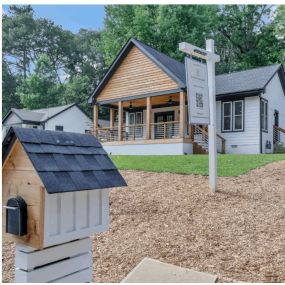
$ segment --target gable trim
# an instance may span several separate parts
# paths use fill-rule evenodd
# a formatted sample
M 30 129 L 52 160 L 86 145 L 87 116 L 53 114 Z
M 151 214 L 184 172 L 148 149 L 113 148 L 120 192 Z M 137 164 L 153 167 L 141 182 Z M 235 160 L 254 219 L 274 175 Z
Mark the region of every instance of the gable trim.
M 15 112 L 11 110 L 9 110 L 9 111 L 5 116 L 2 121 L 2 124 L 4 124 L 4 123 L 12 113 L 16 115 L 23 123 L 25 121 Z
M 70 109 L 75 106 L 86 116 L 87 116 L 87 118 L 91 120 L 91 119 L 87 113 L 76 103 L 75 103 L 71 105 L 65 109 L 52 116 L 48 118 L 44 121 L 42 122 L 45 123 L 51 119 Z
M 282 65 L 280 63 L 280 65 L 273 74 L 270 78 L 265 85 L 263 89 L 263 92 L 265 92 L 265 90 L 268 84 L 269 84 L 276 74 L 277 72 L 279 77 L 279 78 L 284 95 L 285 97 L 285 75 L 284 70 Z

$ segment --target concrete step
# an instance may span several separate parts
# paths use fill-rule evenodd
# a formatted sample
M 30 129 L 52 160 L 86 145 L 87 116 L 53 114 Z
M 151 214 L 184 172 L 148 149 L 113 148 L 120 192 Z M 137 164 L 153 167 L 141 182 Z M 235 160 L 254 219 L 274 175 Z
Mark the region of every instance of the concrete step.
M 217 276 L 208 273 L 200 272 L 189 269 L 176 266 L 170 264 L 164 263 L 160 261 L 149 258 L 144 258 L 127 276 L 121 283 L 213 283 L 217 280 Z

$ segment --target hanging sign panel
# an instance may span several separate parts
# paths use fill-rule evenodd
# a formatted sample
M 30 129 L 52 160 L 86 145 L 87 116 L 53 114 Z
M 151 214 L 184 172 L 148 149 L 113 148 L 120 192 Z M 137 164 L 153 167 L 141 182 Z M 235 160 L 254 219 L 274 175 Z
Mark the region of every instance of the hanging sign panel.
M 210 125 L 209 108 L 209 100 L 208 79 L 207 68 L 206 64 L 202 63 L 190 58 L 186 58 L 186 65 L 187 85 L 188 107 L 189 117 L 190 123 L 193 124 Z

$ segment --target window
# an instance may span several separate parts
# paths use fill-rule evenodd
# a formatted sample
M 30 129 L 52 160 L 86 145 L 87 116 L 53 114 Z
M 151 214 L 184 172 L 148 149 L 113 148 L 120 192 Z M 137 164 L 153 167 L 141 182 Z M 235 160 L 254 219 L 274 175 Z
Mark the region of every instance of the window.
M 238 101 L 228 102 L 223 102 L 222 105 L 222 130 L 223 132 L 227 132 L 236 131 L 236 132 L 245 130 L 244 129 L 244 103 L 243 99 Z
M 143 135 L 143 125 L 142 127 L 143 121 L 143 113 L 141 112 L 131 112 L 133 113 L 129 113 L 129 125 L 136 125 L 134 126 L 129 128 L 129 133 L 130 135 L 134 135 L 137 137 L 142 137 Z
M 242 131 L 243 129 L 243 101 L 236 101 L 234 102 L 233 103 L 233 130 L 236 131 Z
M 63 131 L 63 126 L 57 125 L 55 127 L 55 131 Z
M 261 102 L 261 128 L 263 132 L 268 132 L 268 102 L 266 100 L 262 99 Z
M 232 102 L 224 102 L 223 104 L 222 119 L 223 117 L 222 126 L 222 130 L 226 132 L 227 131 L 232 131 Z

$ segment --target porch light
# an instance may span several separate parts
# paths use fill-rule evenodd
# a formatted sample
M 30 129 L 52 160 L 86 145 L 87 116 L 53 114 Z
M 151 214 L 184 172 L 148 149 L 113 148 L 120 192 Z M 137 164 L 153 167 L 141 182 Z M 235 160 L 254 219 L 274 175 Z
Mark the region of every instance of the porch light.
M 133 108 L 131 100 L 130 102 L 129 109 L 131 110 Z

